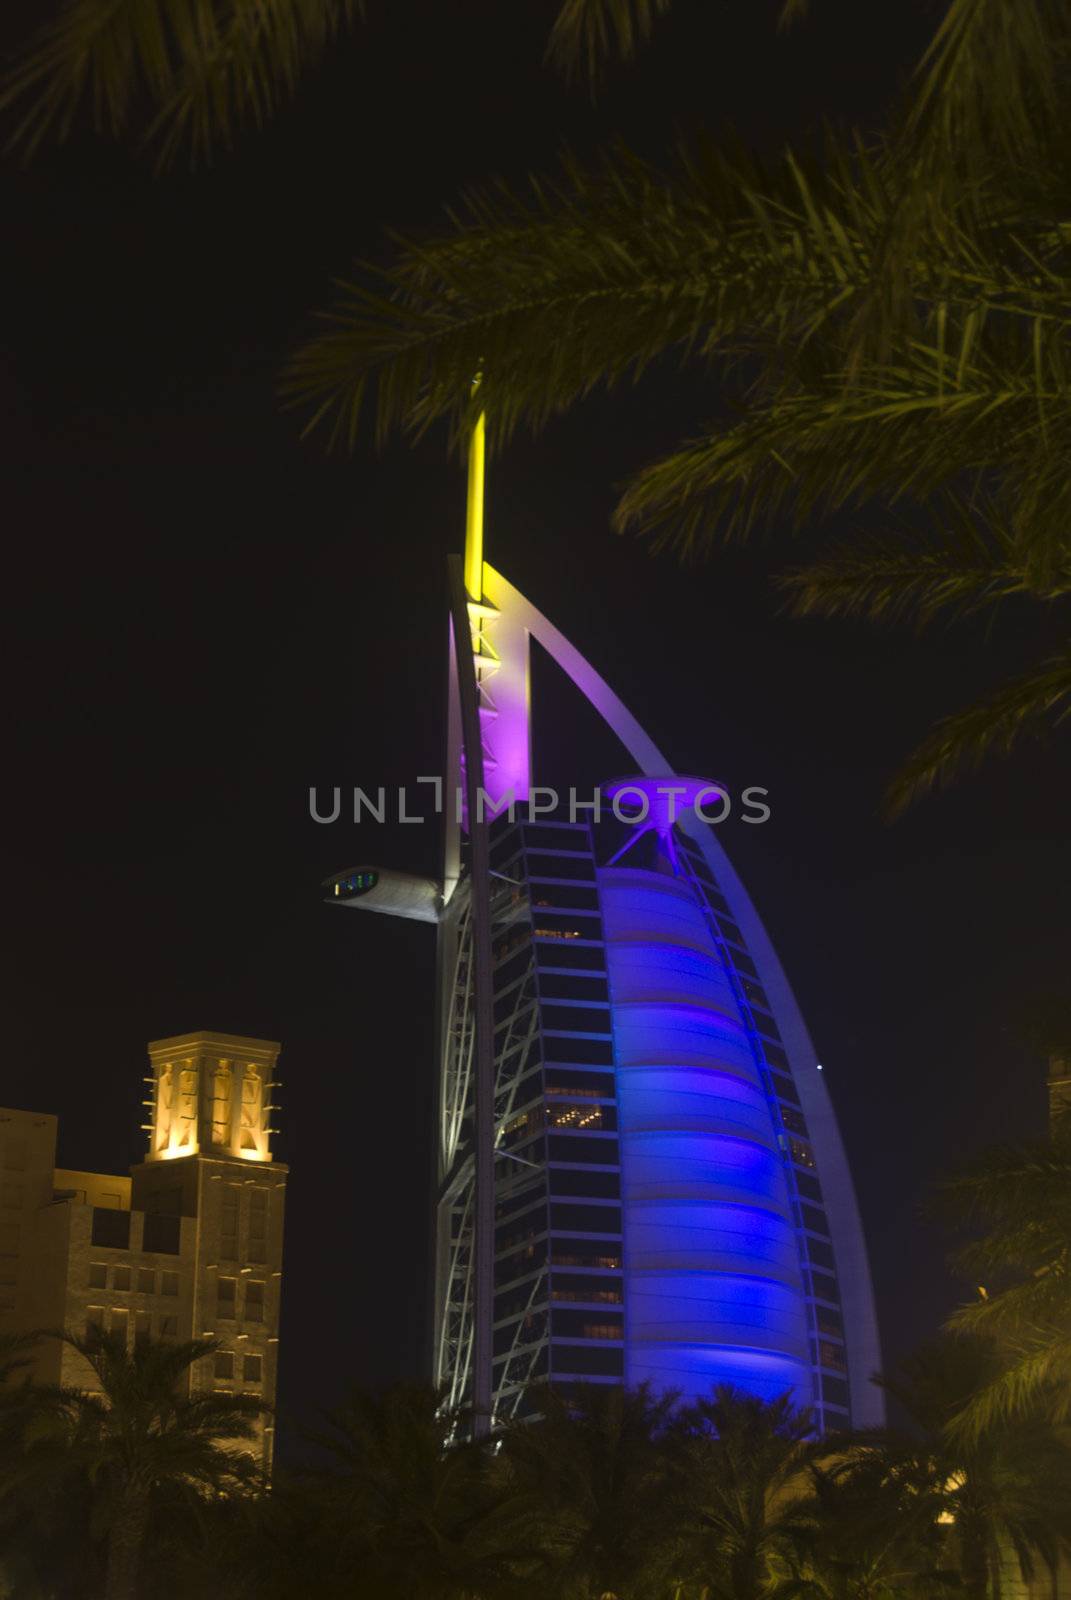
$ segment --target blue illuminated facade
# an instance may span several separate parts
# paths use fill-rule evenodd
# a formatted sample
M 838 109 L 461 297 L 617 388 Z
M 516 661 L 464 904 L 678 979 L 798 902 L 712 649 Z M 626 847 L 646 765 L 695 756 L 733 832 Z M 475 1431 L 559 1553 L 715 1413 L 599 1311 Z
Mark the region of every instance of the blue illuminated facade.
M 501 821 L 491 828 L 496 1100 L 493 1392 L 497 1417 L 523 1410 L 525 1385 L 545 1377 L 558 1384 L 644 1382 L 691 1399 L 724 1382 L 769 1399 L 787 1392 L 827 1429 L 878 1420 L 876 1390 L 853 1396 L 849 1360 L 851 1334 L 828 1211 L 846 1200 L 826 1189 L 794 1070 L 752 951 L 701 845 L 682 828 L 640 831 L 605 809 L 599 822 Z M 465 1185 L 451 1197 L 448 1181 L 440 1221 L 440 1266 L 460 1260 L 450 1243 L 465 1238 Z M 463 1115 L 455 1171 L 464 1171 L 469 1148 Z M 857 1329 L 877 1365 L 872 1318 Z M 465 1363 L 458 1363 L 456 1400 L 468 1398 Z
M 714 828 L 698 818 L 690 801 L 711 786 L 679 776 L 616 694 L 561 632 L 491 565 L 475 563 L 467 592 L 452 562 L 446 771 L 465 804 L 444 807 L 443 871 L 438 881 L 364 866 L 327 880 L 330 902 L 437 925 L 440 1046 L 433 1377 L 453 1405 L 470 1407 L 476 1434 L 525 1411 L 531 1382 L 649 1385 L 691 1399 L 724 1382 L 768 1399 L 787 1393 L 827 1430 L 882 1422 L 881 1393 L 870 1380 L 881 1364 L 866 1250 L 850 1173 L 824 1077 L 780 960 Z M 536 811 L 532 771 L 531 641 L 548 653 L 619 740 L 641 775 L 606 787 L 600 808 L 565 822 Z M 666 789 L 682 800 L 679 819 L 661 798 Z M 489 823 L 480 797 L 504 813 Z

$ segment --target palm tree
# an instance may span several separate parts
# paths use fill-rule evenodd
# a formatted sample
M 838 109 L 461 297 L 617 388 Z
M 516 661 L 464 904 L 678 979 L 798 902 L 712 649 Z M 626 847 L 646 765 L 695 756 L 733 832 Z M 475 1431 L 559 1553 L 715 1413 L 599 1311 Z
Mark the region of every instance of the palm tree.
M 186 149 L 193 160 L 210 159 L 218 147 L 230 147 L 241 128 L 263 126 L 294 93 L 303 74 L 312 69 L 342 34 L 365 18 L 367 0 L 65 0 L 54 19 L 42 26 L 2 81 L 0 107 L 17 108 L 10 145 L 30 155 L 49 137 L 66 138 L 81 111 L 87 111 L 97 128 L 114 136 L 132 134 L 156 148 L 162 166 Z M 650 33 L 656 15 L 669 9 L 669 0 L 563 0 L 548 43 L 548 54 L 568 76 L 579 70 L 596 80 L 606 55 L 629 56 Z M 800 8 L 800 0 L 785 0 L 786 15 Z
M 500 1582 L 516 1558 L 511 1531 L 500 1522 L 486 1447 L 457 1441 L 457 1420 L 444 1405 L 442 1396 L 429 1386 L 404 1383 L 377 1394 L 354 1390 L 345 1406 L 328 1417 L 324 1427 L 312 1436 L 326 1466 L 303 1481 L 324 1513 L 322 1528 L 334 1551 L 327 1592 L 369 1594 L 384 1600 L 462 1600 Z
M 672 1581 L 679 1565 L 680 1517 L 672 1498 L 667 1450 L 674 1396 L 654 1397 L 645 1386 L 629 1391 L 620 1387 L 578 1383 L 572 1393 L 537 1385 L 525 1395 L 535 1417 L 508 1423 L 495 1461 L 502 1522 L 525 1553 L 525 1569 L 536 1592 L 558 1600 L 657 1600 L 673 1592 Z
M 974 1234 L 953 1257 L 959 1271 L 980 1287 L 977 1299 L 961 1308 L 951 1320 L 953 1329 L 995 1341 L 1003 1357 L 965 1401 L 959 1426 L 971 1437 L 1044 1404 L 1053 1421 L 1065 1424 L 1071 1412 L 1071 1257 L 1071 1114 L 1055 1118 L 1051 1138 L 1001 1146 L 986 1151 L 935 1187 L 934 1206 L 950 1222 Z
M 520 424 L 537 428 L 596 389 L 615 391 L 670 358 L 697 365 L 710 381 L 712 421 L 628 482 L 617 509 L 617 526 L 656 536 L 691 556 L 722 541 L 873 507 L 880 530 L 851 540 L 785 580 L 797 610 L 924 623 L 1027 598 L 1054 627 L 1050 649 L 1033 669 L 934 729 L 893 791 L 894 806 L 1066 713 L 1071 686 L 1071 653 L 1060 603 L 1071 593 L 1071 483 L 1064 467 L 1071 438 L 1071 238 L 1064 224 L 1071 182 L 1063 130 L 1069 102 L 1061 65 L 1071 47 L 1071 13 L 1061 0 L 950 0 L 905 104 L 882 137 L 843 136 L 766 166 L 713 140 L 680 150 L 665 169 L 620 150 L 588 172 L 570 163 L 556 179 L 471 194 L 444 234 L 396 242 L 386 269 L 362 267 L 290 367 L 285 389 L 330 441 L 351 444 L 369 416 L 376 436 L 446 421 L 461 441 L 481 408 L 500 446 Z
M 925 1595 L 946 1591 L 957 1575 L 941 1564 L 940 1501 L 928 1477 L 921 1483 L 899 1468 L 893 1472 L 879 1451 L 860 1456 L 851 1454 L 831 1467 L 811 1466 L 811 1491 L 783 1555 L 785 1573 L 774 1592 L 808 1600 L 898 1600 L 906 1594 Z
M 100 1389 L 94 1392 L 72 1388 L 39 1390 L 43 1411 L 26 1433 L 19 1477 L 25 1489 L 65 1494 L 70 1483 L 87 1482 L 92 1492 L 97 1527 L 106 1529 L 106 1600 L 137 1600 L 139 1564 L 155 1499 L 235 1493 L 257 1484 L 259 1476 L 250 1454 L 239 1447 L 253 1438 L 255 1422 L 265 1408 L 255 1399 L 240 1394 L 187 1393 L 191 1368 L 220 1348 L 214 1340 L 139 1341 L 131 1352 L 119 1335 L 93 1330 L 85 1336 L 66 1333 L 59 1336 L 86 1361 Z
M 710 380 L 713 421 L 627 483 L 617 523 L 671 541 L 686 555 L 751 532 L 873 507 L 879 525 L 783 579 L 797 611 L 925 623 L 1029 600 L 1052 637 L 1033 668 L 935 726 L 891 790 L 892 809 L 1068 713 L 1071 661 L 1062 603 L 1071 591 L 1071 488 L 1065 466 L 1071 435 L 1069 165 L 1064 134 L 1071 13 L 1061 0 L 949 0 L 905 100 L 884 135 L 831 137 L 819 152 L 792 152 L 769 168 L 713 142 L 680 151 L 665 170 L 620 151 L 590 172 L 569 164 L 558 179 L 471 195 L 443 236 L 398 242 L 386 270 L 362 269 L 289 369 L 286 392 L 332 440 L 352 443 L 371 408 L 377 434 L 447 420 L 460 440 L 474 422 L 473 373 L 481 373 L 479 400 L 499 444 L 520 424 L 537 427 L 595 389 L 621 387 L 667 356 L 698 364 Z M 167 157 L 184 145 L 204 155 L 245 122 L 262 123 L 309 65 L 362 10 L 361 0 L 70 0 L 9 76 L 0 101 L 21 107 L 14 138 L 30 150 L 49 132 L 64 133 L 84 101 L 106 128 L 124 132 L 142 103 L 156 108 L 147 132 Z M 562 0 L 550 50 L 563 65 L 596 75 L 607 56 L 632 53 L 669 0 Z M 784 18 L 803 12 L 806 0 L 785 0 Z
M 1071 1444 L 1038 1407 L 987 1429 L 968 1432 L 956 1423 L 973 1397 L 993 1385 L 1001 1365 L 1000 1351 L 987 1339 L 945 1336 L 915 1353 L 883 1387 L 900 1403 L 912 1426 L 911 1437 L 875 1442 L 886 1471 L 913 1484 L 921 1502 L 931 1504 L 948 1532 L 960 1583 L 970 1600 L 987 1600 L 999 1594 L 1009 1552 L 1026 1582 L 1032 1578 L 1038 1561 L 1053 1574 L 1062 1551 L 1071 1548 Z
M 680 1413 L 676 1421 L 672 1457 L 673 1496 L 681 1509 L 684 1534 L 679 1560 L 684 1574 L 712 1600 L 756 1600 L 768 1594 L 811 1514 L 808 1500 L 811 1464 L 831 1446 L 815 1439 L 810 1414 L 795 1409 L 787 1396 L 767 1402 L 723 1384 L 707 1399 L 700 1399 Z

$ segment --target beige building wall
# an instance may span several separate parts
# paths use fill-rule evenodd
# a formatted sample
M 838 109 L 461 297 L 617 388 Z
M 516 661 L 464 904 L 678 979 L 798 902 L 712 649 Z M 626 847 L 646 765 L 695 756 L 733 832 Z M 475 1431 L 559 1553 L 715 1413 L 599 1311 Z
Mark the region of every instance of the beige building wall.
M 0 1110 L 0 1332 L 63 1328 L 80 1333 L 95 1326 L 124 1334 L 131 1346 L 139 1336 L 217 1339 L 224 1349 L 198 1364 L 192 1375 L 192 1390 L 249 1393 L 270 1406 L 275 1404 L 287 1169 L 273 1161 L 270 1149 L 273 1074 L 280 1047 L 277 1043 L 200 1031 L 149 1045 L 149 1156 L 126 1177 L 54 1168 L 57 1121 L 52 1115 Z M 56 1339 L 39 1344 L 35 1375 L 41 1380 L 94 1388 L 95 1378 L 86 1361 Z M 266 1471 L 272 1465 L 274 1422 L 269 1415 L 258 1428 L 254 1451 Z

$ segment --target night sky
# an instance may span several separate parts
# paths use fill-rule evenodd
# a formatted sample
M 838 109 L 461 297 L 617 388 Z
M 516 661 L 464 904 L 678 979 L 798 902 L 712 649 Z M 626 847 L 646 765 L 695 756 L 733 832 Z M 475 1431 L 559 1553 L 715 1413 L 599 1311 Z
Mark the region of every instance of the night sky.
M 834 120 L 878 118 L 925 40 L 933 8 L 900 0 L 814 0 L 812 22 L 777 37 L 772 0 L 680 0 L 637 66 L 617 72 L 595 106 L 540 64 L 554 4 L 396 0 L 304 83 L 297 103 L 210 170 L 154 177 L 149 156 L 84 133 L 3 176 L 7 765 L 3 871 L 10 929 L 2 1102 L 59 1114 L 61 1163 L 118 1172 L 139 1158 L 144 1042 L 204 1026 L 283 1041 L 280 1157 L 291 1162 L 280 1402 L 296 1415 L 339 1400 L 349 1382 L 378 1383 L 419 1371 L 426 1339 L 434 1053 L 432 932 L 322 906 L 320 880 L 331 870 L 369 861 L 436 871 L 433 828 L 319 827 L 307 815 L 308 786 L 399 784 L 440 769 L 445 553 L 460 546 L 465 484 L 441 437 L 327 460 L 276 402 L 278 369 L 353 258 L 382 253 L 384 225 L 430 228 L 467 182 L 551 168 L 564 141 L 582 154 L 615 133 L 655 155 L 683 128 L 727 126 L 768 151 Z M 1067 745 L 1031 746 L 890 827 L 878 819 L 883 784 L 930 722 L 1032 657 L 1040 643 L 1033 613 L 926 637 L 784 618 L 768 575 L 796 553 L 788 536 L 687 569 L 608 529 L 616 483 L 717 409 L 717 392 L 667 364 L 632 396 L 590 401 L 535 441 L 520 439 L 490 471 L 488 554 L 607 676 L 679 769 L 770 789 L 771 823 L 720 830 L 779 949 L 824 1063 L 859 1189 L 889 1362 L 934 1329 L 958 1294 L 943 1268 L 944 1240 L 916 1210 L 925 1183 L 965 1152 L 1044 1127 L 1044 1063 L 1031 1024 L 1067 987 Z M 570 696 L 546 667 L 535 690 L 552 726 Z M 575 755 L 551 740 L 546 759 L 563 777 Z

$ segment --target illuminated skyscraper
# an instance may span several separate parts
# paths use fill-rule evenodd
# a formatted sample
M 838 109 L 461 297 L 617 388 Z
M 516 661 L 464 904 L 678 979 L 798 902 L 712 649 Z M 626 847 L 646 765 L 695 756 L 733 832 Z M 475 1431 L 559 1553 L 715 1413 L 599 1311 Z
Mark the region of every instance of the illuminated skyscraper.
M 481 1428 L 521 1408 L 526 1383 L 644 1383 L 692 1397 L 725 1382 L 766 1398 L 788 1392 L 827 1428 L 880 1421 L 881 1395 L 869 1381 L 880 1360 L 866 1252 L 850 1175 L 820 1067 L 776 954 L 729 859 L 692 802 L 720 811 L 710 785 L 678 776 L 608 685 L 549 621 L 482 558 L 482 438 L 475 441 L 465 562 L 451 561 L 451 684 L 446 775 L 444 872 L 439 884 L 365 866 L 328 881 L 333 900 L 438 925 L 441 1021 L 435 1377 L 457 1402 L 473 1405 Z M 530 640 L 544 647 L 627 748 L 640 775 L 606 786 L 599 803 L 563 822 L 531 782 Z M 451 814 L 450 787 L 463 775 L 463 821 Z

